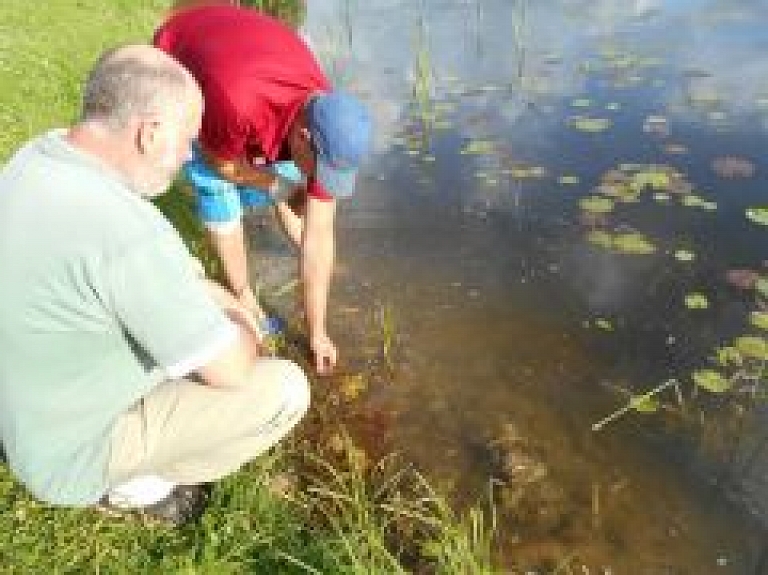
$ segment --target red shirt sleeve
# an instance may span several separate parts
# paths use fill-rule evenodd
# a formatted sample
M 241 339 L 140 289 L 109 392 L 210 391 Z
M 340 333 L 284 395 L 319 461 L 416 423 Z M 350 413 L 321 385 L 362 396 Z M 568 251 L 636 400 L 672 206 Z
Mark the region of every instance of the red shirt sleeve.
M 324 201 L 329 201 L 334 199 L 332 195 L 315 179 L 313 178 L 308 181 L 307 186 L 307 195 L 312 198 Z

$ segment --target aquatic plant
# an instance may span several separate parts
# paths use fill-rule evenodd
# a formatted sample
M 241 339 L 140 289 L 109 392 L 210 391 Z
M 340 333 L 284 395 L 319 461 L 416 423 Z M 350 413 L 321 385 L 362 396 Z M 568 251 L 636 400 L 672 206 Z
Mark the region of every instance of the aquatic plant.
M 768 208 L 762 207 L 754 207 L 746 210 L 745 214 L 748 219 L 753 222 L 760 225 L 768 226 Z
M 650 240 L 643 234 L 636 232 L 628 232 L 626 233 L 618 233 L 613 238 L 613 247 L 618 251 L 629 254 L 644 255 L 655 253 L 656 248 Z
M 685 305 L 688 309 L 707 309 L 709 306 L 709 301 L 705 294 L 698 293 L 686 294 L 684 299 Z
M 651 413 L 657 411 L 660 405 L 658 401 L 657 395 L 666 389 L 673 386 L 677 388 L 680 383 L 675 379 L 669 379 L 656 387 L 642 394 L 636 395 L 628 394 L 629 396 L 627 403 L 617 410 L 592 425 L 592 431 L 598 431 L 610 423 L 618 419 L 630 411 L 634 411 L 642 413 Z
M 595 214 L 602 214 L 611 212 L 614 207 L 614 203 L 611 199 L 599 196 L 588 196 L 583 198 L 579 201 L 579 205 L 583 211 Z
M 589 133 L 597 133 L 602 132 L 610 128 L 612 124 L 611 119 L 582 116 L 578 115 L 576 116 L 568 117 L 567 124 L 578 131 Z

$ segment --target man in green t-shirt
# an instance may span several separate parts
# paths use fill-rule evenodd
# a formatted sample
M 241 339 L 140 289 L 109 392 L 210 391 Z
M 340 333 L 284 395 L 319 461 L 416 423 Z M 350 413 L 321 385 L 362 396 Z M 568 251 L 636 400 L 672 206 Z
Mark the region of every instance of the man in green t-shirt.
M 105 53 L 93 69 L 85 86 L 81 120 L 71 128 L 45 133 L 19 149 L 0 173 L 0 436 L 10 468 L 35 496 L 52 504 L 84 506 L 99 503 L 135 508 L 179 522 L 200 513 L 205 494 L 202 485 L 224 476 L 276 443 L 301 419 L 309 405 L 308 383 L 301 369 L 289 361 L 264 357 L 257 329 L 248 313 L 226 290 L 200 277 L 199 268 L 170 224 L 147 199 L 165 190 L 187 155 L 200 127 L 203 99 L 195 80 L 176 60 L 149 46 L 132 44 Z

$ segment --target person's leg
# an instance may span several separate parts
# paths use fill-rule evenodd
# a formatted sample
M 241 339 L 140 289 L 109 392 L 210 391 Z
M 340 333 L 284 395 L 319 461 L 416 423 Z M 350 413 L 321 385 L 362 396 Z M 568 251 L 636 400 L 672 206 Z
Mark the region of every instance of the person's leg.
M 108 481 L 110 488 L 141 477 L 151 476 L 181 484 L 196 484 L 214 481 L 237 470 L 244 464 L 273 446 L 293 428 L 307 411 L 309 404 L 309 386 L 305 375 L 295 363 L 281 359 L 263 359 L 255 362 L 251 379 L 236 387 L 216 388 L 186 379 L 164 382 L 146 396 L 130 410 L 119 417 L 113 429 Z

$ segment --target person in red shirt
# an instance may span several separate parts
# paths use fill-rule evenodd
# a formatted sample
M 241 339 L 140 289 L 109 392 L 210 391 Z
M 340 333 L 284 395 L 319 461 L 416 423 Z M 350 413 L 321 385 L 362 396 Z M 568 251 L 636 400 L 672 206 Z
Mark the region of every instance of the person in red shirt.
M 259 309 L 249 281 L 242 218 L 243 207 L 272 204 L 289 238 L 299 248 L 304 307 L 316 370 L 322 374 L 332 369 L 337 360 L 337 348 L 326 330 L 326 309 L 334 259 L 335 199 L 353 194 L 357 169 L 370 147 L 372 124 L 367 108 L 351 94 L 333 89 L 307 45 L 295 31 L 278 21 L 254 10 L 227 5 L 214 5 L 178 10 L 155 33 L 154 44 L 180 61 L 196 78 L 204 94 L 205 108 L 195 157 L 185 165 L 185 173 L 197 191 L 198 209 L 222 261 L 228 287 L 248 309 Z

